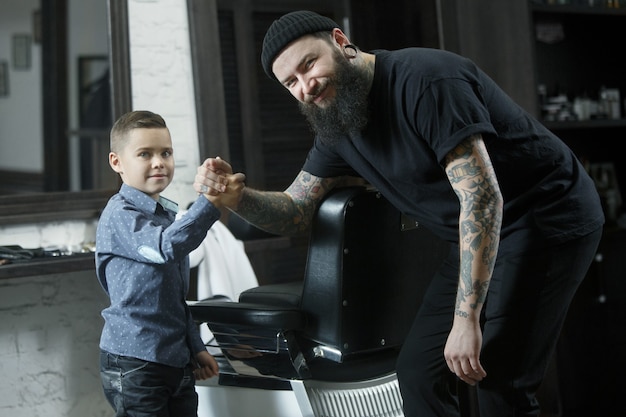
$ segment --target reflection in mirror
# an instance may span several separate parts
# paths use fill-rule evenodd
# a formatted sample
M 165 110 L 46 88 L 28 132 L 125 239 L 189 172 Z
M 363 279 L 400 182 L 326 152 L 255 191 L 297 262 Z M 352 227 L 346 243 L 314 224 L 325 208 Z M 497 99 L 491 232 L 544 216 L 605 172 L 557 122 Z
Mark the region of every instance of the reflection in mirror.
M 5 78 L 8 93 L 0 98 L 0 172 L 2 176 L 0 194 L 27 194 L 44 191 L 75 191 L 117 187 L 117 180 L 105 161 L 108 150 L 108 130 L 111 124 L 111 109 L 108 76 L 108 41 L 106 3 L 100 0 L 0 0 L 0 61 L 6 61 L 8 70 Z M 14 39 L 27 41 L 13 43 Z
M 25 103 L 19 102 L 13 90 L 8 97 L 0 97 L 0 156 L 8 156 L 16 164 L 6 165 L 6 158 L 0 160 L 0 224 L 26 223 L 90 217 L 103 207 L 113 190 L 75 191 L 81 188 L 70 188 L 70 172 L 80 172 L 80 165 L 70 163 L 70 142 L 78 143 L 77 135 L 93 137 L 96 131 L 79 126 L 79 57 L 107 56 L 109 60 L 109 76 L 112 102 L 109 111 L 112 117 L 130 109 L 130 84 L 128 51 L 127 0 L 44 0 L 24 0 L 17 2 L 10 0 L 0 0 L 0 40 L 15 31 L 29 31 L 39 21 L 42 27 L 33 29 L 31 71 L 18 72 L 10 68 L 9 77 L 14 77 L 13 88 L 28 86 L 30 93 L 29 99 L 24 98 Z M 69 28 L 68 20 L 84 22 L 82 29 Z M 0 61 L 11 54 L 2 48 L 5 42 L 0 42 Z M 108 175 L 113 175 L 114 189 L 118 187 L 117 179 L 105 162 Z M 4 111 L 16 106 L 19 111 L 11 114 Z M 18 125 L 9 131 L 8 124 L 18 121 Z M 80 150 L 75 147 L 71 151 L 73 155 L 80 155 Z M 108 150 L 97 157 L 107 160 Z M 17 151 L 15 145 L 24 145 Z M 28 156 L 30 161 L 21 161 Z M 103 70 L 98 64 L 96 70 Z M 54 192 L 38 193 L 45 190 Z
M 107 55 L 80 55 L 78 59 L 78 131 L 70 131 L 71 145 L 77 146 L 72 159 L 73 167 L 71 179 L 75 180 L 74 189 L 78 188 L 82 190 L 114 188 L 116 184 L 115 177 L 108 164 L 106 156 L 109 151 L 109 131 L 111 127 L 111 111 L 109 79 L 109 64 Z
M 37 190 L 39 186 L 33 184 L 41 182 L 43 169 L 41 83 L 41 37 L 35 37 L 32 28 L 33 11 L 38 8 L 38 0 L 25 0 L 18 2 L 7 0 L 0 0 L 0 60 L 3 64 L 3 93 L 0 97 L 0 177 L 0 194 L 6 194 L 16 189 Z M 14 43 L 15 35 L 30 42 L 19 45 Z M 13 56 L 15 52 L 20 59 L 16 61 Z

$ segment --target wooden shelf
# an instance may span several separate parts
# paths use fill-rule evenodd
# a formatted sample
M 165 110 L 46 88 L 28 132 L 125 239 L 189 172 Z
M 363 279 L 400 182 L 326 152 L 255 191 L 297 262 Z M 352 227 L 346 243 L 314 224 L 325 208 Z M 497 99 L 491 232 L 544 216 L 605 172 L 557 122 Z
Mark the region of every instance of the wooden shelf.
M 562 130 L 585 129 L 595 129 L 618 128 L 626 128 L 626 119 L 590 119 L 592 120 L 574 121 L 543 121 L 543 123 L 549 130 Z
M 12 263 L 4 265 L 0 265 L 0 279 L 20 278 L 21 277 L 47 275 L 59 273 L 65 273 L 81 271 L 94 270 L 94 255 L 90 253 L 65 256 L 36 258 L 25 261 L 16 261 Z
M 98 190 L 96 191 L 84 191 L 79 193 L 69 192 L 52 192 L 36 194 L 14 195 L 0 196 L 0 225 L 10 225 L 73 220 L 97 219 L 101 211 L 105 206 L 109 198 L 116 191 L 110 190 Z
M 626 1 L 623 6 L 618 8 L 614 8 L 595 6 L 576 5 L 566 4 L 562 5 L 560 4 L 552 5 L 531 3 L 531 10 L 536 13 L 557 14 L 573 14 L 590 15 L 613 16 L 611 15 L 620 16 L 626 16 Z

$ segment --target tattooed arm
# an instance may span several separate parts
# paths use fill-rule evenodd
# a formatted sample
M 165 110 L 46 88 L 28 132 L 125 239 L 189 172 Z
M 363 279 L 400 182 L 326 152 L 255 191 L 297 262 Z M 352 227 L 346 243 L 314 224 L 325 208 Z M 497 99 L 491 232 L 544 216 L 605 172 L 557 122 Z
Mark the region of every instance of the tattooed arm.
M 198 193 L 205 194 L 210 199 L 223 193 L 231 194 L 226 198 L 221 198 L 221 203 L 254 225 L 271 233 L 282 235 L 294 235 L 308 230 L 317 206 L 329 190 L 337 186 L 366 185 L 363 179 L 349 176 L 330 178 L 321 178 L 304 171 L 300 172 L 291 185 L 283 192 L 274 192 L 253 190 L 244 186 L 245 174 L 232 175 L 232 167 L 227 161 L 217 157 L 207 159 L 198 167 L 193 186 Z
M 482 338 L 479 321 L 480 313 L 486 297 L 498 250 L 502 217 L 503 201 L 495 173 L 481 135 L 474 135 L 462 143 L 447 155 L 445 163 L 447 176 L 460 202 L 459 229 L 460 262 L 459 273 L 459 282 L 452 329 L 449 335 L 444 354 L 449 367 L 460 379 L 472 385 L 481 380 L 486 374 L 479 361 Z
M 307 172 L 301 171 L 290 186 L 283 192 L 274 192 L 260 191 L 246 188 L 238 205 L 233 211 L 258 227 L 271 233 L 283 235 L 294 235 L 308 230 L 317 206 L 327 192 L 337 185 L 340 180 L 339 178 L 322 178 L 314 176 Z

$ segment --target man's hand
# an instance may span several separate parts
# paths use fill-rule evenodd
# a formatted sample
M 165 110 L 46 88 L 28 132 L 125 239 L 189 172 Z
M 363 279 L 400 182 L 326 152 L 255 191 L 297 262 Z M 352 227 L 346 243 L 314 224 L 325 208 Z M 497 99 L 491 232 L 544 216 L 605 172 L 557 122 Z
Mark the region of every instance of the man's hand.
M 482 341 L 482 333 L 479 325 L 477 321 L 464 318 L 456 318 L 446 343 L 444 351 L 444 356 L 449 368 L 451 372 L 455 373 L 461 380 L 472 386 L 486 377 L 486 372 L 483 368 L 479 359 Z
M 212 204 L 218 208 L 226 207 L 235 211 L 241 199 L 243 191 L 245 187 L 245 175 L 241 173 L 233 174 L 225 176 L 227 185 L 225 186 L 224 190 L 213 195 L 208 192 L 203 194 Z
M 228 175 L 233 174 L 232 168 L 230 164 L 218 157 L 214 158 L 209 158 L 204 161 L 202 165 L 198 167 L 197 172 L 193 186 L 197 193 L 215 195 L 225 191 L 228 184 Z

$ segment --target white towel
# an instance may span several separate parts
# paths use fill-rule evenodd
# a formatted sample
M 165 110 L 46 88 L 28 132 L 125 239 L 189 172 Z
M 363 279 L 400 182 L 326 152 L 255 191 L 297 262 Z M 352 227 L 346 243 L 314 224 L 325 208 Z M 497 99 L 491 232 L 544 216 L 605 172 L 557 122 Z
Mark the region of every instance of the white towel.
M 230 231 L 222 222 L 218 221 L 211 227 L 201 245 L 190 254 L 190 267 L 198 267 L 198 283 L 197 292 L 199 300 L 217 296 L 225 296 L 233 301 L 237 301 L 242 291 L 258 286 L 258 281 L 245 251 L 243 242 L 235 238 Z
M 228 228 L 220 221 L 216 221 L 209 230 L 204 240 L 189 256 L 191 268 L 198 267 L 197 299 L 201 300 L 217 296 L 224 296 L 233 301 L 237 301 L 242 291 L 258 286 L 258 280 L 245 251 L 243 242 L 235 238 Z M 210 353 L 219 355 L 220 351 L 216 346 L 213 335 L 204 322 L 200 327 L 200 334 Z M 183 215 L 186 211 L 182 210 L 177 214 L 177 218 Z

